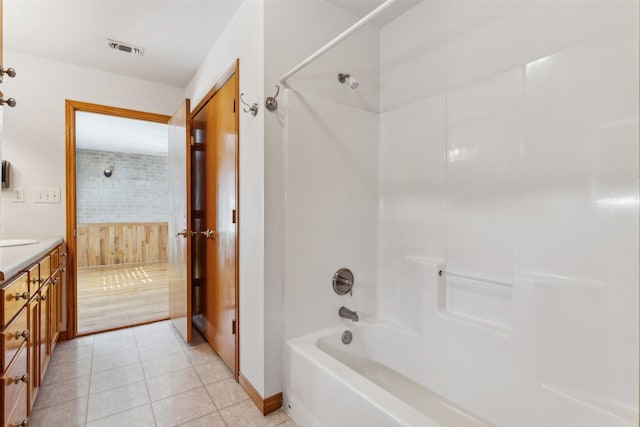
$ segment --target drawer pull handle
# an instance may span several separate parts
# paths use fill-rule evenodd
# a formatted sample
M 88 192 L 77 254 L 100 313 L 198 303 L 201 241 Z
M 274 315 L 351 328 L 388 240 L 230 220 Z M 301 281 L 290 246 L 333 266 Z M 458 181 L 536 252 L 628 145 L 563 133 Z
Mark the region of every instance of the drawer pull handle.
M 17 383 L 21 382 L 28 383 L 29 379 L 30 378 L 28 373 L 26 373 L 21 376 L 15 378 L 15 382 Z
M 67 253 L 61 253 L 60 256 L 62 257 L 66 257 L 67 255 Z
M 26 339 L 30 337 L 30 331 L 27 329 L 21 332 L 17 332 L 15 338 L 17 339 L 24 338 Z
M 61 268 L 61 270 L 60 268 L 61 272 L 65 272 L 66 270 L 66 268 Z
M 58 278 L 54 278 L 52 281 L 53 285 L 57 285 L 57 284 L 59 280 Z
M 43 301 L 47 300 L 47 295 L 42 295 L 41 298 L 42 302 Z
M 28 426 L 28 418 L 23 419 L 20 423 L 16 424 L 16 426 L 14 427 L 24 427 Z
M 45 280 L 41 278 L 33 278 L 35 279 L 31 279 L 31 283 L 41 283 Z
M 30 294 L 27 292 L 23 292 L 22 294 L 18 293 L 15 294 L 15 298 L 16 300 L 20 300 L 21 298 L 27 300 L 30 298 Z
M 37 294 L 34 298 L 37 302 L 41 301 L 42 298 L 38 295 Z

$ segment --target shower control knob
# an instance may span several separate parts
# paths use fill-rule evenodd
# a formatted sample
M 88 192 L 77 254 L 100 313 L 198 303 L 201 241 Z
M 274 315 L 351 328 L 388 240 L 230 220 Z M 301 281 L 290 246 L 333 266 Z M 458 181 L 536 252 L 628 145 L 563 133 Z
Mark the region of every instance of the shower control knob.
M 13 78 L 16 76 L 16 72 L 15 69 L 11 68 L 8 68 L 0 67 L 0 76 L 5 76 L 5 75 L 11 78 Z
M 12 108 L 16 106 L 16 102 L 14 98 L 9 98 L 5 100 L 4 98 L 0 98 L 0 105 L 6 105 Z

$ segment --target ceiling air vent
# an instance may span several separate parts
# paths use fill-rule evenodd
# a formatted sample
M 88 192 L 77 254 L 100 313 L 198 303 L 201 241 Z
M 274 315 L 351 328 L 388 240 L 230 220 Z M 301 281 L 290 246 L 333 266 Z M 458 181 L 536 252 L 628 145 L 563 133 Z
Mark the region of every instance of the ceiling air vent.
M 135 46 L 125 43 L 111 39 L 107 39 L 107 45 L 112 49 L 131 54 L 136 54 L 142 56 L 144 55 L 144 48 Z

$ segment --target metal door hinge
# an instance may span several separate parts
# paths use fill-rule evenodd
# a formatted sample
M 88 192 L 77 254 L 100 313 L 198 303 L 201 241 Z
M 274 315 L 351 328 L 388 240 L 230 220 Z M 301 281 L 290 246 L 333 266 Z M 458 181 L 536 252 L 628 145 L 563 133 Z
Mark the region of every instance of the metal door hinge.
M 233 209 L 232 214 L 232 223 L 235 224 L 236 222 L 236 211 L 237 210 Z
M 236 333 L 236 320 L 234 320 L 236 319 L 232 320 L 232 334 L 235 335 Z
M 193 146 L 195 145 L 195 140 L 194 135 L 191 135 L 190 140 L 190 145 Z
M 78 236 L 77 235 L 77 231 L 75 228 L 73 232 L 74 237 Z

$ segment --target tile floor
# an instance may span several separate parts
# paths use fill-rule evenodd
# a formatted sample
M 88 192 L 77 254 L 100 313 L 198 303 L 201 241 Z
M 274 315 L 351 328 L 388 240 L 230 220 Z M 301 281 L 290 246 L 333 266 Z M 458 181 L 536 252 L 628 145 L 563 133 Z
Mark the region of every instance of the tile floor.
M 186 344 L 169 322 L 165 321 L 142 326 L 94 335 L 59 343 L 54 352 L 29 421 L 29 427 L 67 427 L 84 426 L 88 427 L 127 426 L 145 427 L 150 426 L 228 427 L 240 426 L 273 427 L 296 427 L 282 409 L 263 417 L 244 391 L 234 380 L 232 373 L 201 336 L 194 331 L 195 336 L 193 344 Z

